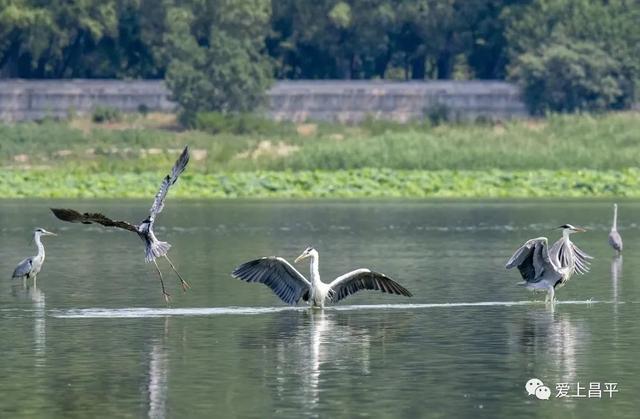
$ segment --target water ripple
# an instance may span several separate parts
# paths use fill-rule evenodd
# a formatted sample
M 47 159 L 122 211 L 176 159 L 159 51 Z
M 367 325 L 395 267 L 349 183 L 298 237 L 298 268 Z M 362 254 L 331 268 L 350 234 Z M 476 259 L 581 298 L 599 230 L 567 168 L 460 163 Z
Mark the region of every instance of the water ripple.
M 58 318 L 140 318 L 174 316 L 204 316 L 227 315 L 257 315 L 288 311 L 301 311 L 311 309 L 305 306 L 287 307 L 246 307 L 233 306 L 229 307 L 193 308 L 125 308 L 116 309 L 102 308 L 71 309 L 65 310 L 49 310 L 49 315 Z M 493 302 L 484 302 L 438 303 L 412 304 L 385 304 L 363 305 L 348 305 L 325 307 L 325 311 L 388 310 L 407 310 L 437 308 L 466 307 L 503 307 L 537 305 L 544 305 L 542 301 L 503 301 Z M 568 305 L 613 304 L 624 304 L 623 302 L 584 300 L 576 301 L 559 301 L 555 304 Z

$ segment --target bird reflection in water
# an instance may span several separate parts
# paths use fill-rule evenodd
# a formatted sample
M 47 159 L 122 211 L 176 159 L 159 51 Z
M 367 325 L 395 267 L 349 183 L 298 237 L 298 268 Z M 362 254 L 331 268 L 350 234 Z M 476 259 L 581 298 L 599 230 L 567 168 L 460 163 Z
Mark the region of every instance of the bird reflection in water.
M 611 278 L 612 282 L 613 298 L 614 306 L 617 310 L 617 304 L 619 301 L 619 283 L 622 278 L 623 259 L 623 255 L 617 255 L 612 258 L 611 265 Z
M 28 287 L 27 292 L 29 297 L 34 305 L 34 334 L 36 357 L 38 364 L 43 365 L 45 361 L 46 345 L 46 312 L 45 295 L 40 289 L 35 286 L 31 287 Z
M 411 315 L 391 314 L 373 318 L 362 313 L 356 314 L 331 310 L 305 310 L 274 313 L 268 333 L 246 335 L 243 340 L 243 347 L 261 348 L 263 357 L 259 362 L 263 364 L 255 369 L 263 371 L 263 385 L 274 392 L 273 400 L 288 400 L 285 409 L 303 405 L 310 408 L 304 413 L 309 417 L 320 416 L 320 407 L 325 404 L 330 397 L 328 392 L 335 384 L 327 381 L 336 379 L 337 372 L 345 384 L 371 374 L 372 353 L 389 339 L 403 339 L 394 335 L 407 333 L 408 326 L 412 321 Z M 378 356 L 384 357 L 384 351 L 374 353 Z
M 524 354 L 530 365 L 544 365 L 552 370 L 541 371 L 538 369 L 527 372 L 532 376 L 558 377 L 558 380 L 569 382 L 576 382 L 577 378 L 576 355 L 581 352 L 583 347 L 589 344 L 590 336 L 586 324 L 572 320 L 568 313 L 557 313 L 554 305 L 541 310 L 531 310 L 524 313 L 521 321 L 512 323 L 519 330 L 512 330 L 510 342 L 516 352 Z M 541 362 L 529 362 L 540 357 L 546 358 Z
M 169 317 L 165 317 L 164 328 L 162 337 L 154 340 L 149 355 L 149 365 L 148 390 L 149 406 L 148 417 L 153 419 L 157 418 L 162 419 L 167 417 L 167 410 L 166 405 L 168 393 L 169 360 L 167 342 L 169 327 Z
M 262 349 L 263 358 L 259 360 L 263 365 L 257 368 L 263 372 L 264 386 L 274 392 L 274 399 L 288 401 L 308 406 L 310 410 L 306 412 L 307 417 L 316 417 L 320 414 L 313 411 L 320 406 L 323 379 L 328 371 L 340 370 L 354 372 L 358 376 L 370 374 L 371 327 L 349 325 L 350 314 L 331 311 L 305 310 L 274 313 L 268 333 L 258 335 L 254 333 L 243 337 L 243 346 Z
M 613 319 L 614 329 L 617 333 L 618 327 L 618 317 L 619 299 L 620 281 L 622 280 L 623 258 L 622 254 L 617 254 L 612 258 L 611 265 L 612 296 L 613 304 Z
M 25 283 L 15 283 L 12 287 L 12 295 L 17 299 L 31 302 L 33 307 L 34 329 L 34 336 L 35 366 L 44 366 L 46 357 L 46 310 L 45 295 L 40 288 L 34 285 L 30 285 Z

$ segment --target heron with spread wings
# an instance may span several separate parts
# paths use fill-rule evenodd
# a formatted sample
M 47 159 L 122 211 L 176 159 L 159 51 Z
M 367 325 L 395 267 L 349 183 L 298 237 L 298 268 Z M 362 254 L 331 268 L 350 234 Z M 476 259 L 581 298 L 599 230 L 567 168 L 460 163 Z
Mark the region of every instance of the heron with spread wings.
M 281 257 L 265 257 L 247 262 L 237 267 L 232 273 L 233 277 L 248 282 L 257 282 L 265 284 L 283 301 L 288 304 L 295 305 L 302 299 L 307 302 L 313 307 L 323 308 L 326 301 L 337 302 L 361 290 L 378 290 L 382 292 L 412 297 L 411 292 L 384 274 L 366 269 L 356 269 L 337 278 L 328 284 L 321 281 L 319 271 L 319 256 L 317 250 L 309 246 L 302 254 L 295 259 L 294 263 L 310 258 L 310 280 L 297 271 L 291 264 Z
M 506 269 L 517 267 L 524 281 L 520 284 L 533 291 L 547 292 L 545 302 L 554 302 L 555 290 L 565 285 L 574 273 L 583 274 L 589 271 L 591 257 L 576 246 L 570 239 L 570 234 L 587 231 L 585 229 L 568 224 L 557 227 L 563 231 L 563 235 L 549 250 L 547 237 L 541 237 L 529 240 L 515 252 L 506 265 Z
M 145 244 L 145 261 L 154 263 L 159 276 L 163 295 L 166 301 L 170 302 L 170 295 L 165 288 L 162 275 L 155 258 L 164 257 L 178 277 L 183 291 L 191 287 L 180 275 L 167 255 L 171 245 L 166 242 L 157 240 L 153 230 L 157 215 L 163 210 L 165 201 L 168 191 L 185 169 L 189 161 L 189 150 L 186 146 L 175 163 L 170 174 L 165 177 L 159 190 L 156 195 L 148 216 L 139 224 L 135 225 L 125 221 L 119 221 L 113 220 L 100 213 L 81 213 L 72 209 L 51 209 L 55 216 L 63 221 L 75 223 L 90 224 L 96 223 L 108 227 L 118 228 L 136 233 Z

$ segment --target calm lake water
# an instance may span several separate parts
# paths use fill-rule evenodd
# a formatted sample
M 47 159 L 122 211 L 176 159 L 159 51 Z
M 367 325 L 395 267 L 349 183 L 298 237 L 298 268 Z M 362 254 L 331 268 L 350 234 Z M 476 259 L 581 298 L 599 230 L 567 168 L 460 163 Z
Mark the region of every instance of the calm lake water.
M 0 418 L 181 417 L 467 417 L 471 416 L 565 418 L 637 417 L 640 407 L 640 228 L 633 218 L 640 210 L 639 202 L 620 202 L 620 228 L 625 244 L 624 262 L 615 258 L 607 243 L 611 214 L 610 202 L 494 201 L 278 202 L 256 201 L 199 202 L 170 200 L 159 219 L 158 236 L 174 244 L 169 256 L 193 288 L 183 295 L 165 260 L 159 262 L 174 300 L 169 308 L 164 304 L 153 265 L 144 264 L 142 244 L 134 234 L 97 227 L 61 223 L 48 212 L 48 206 L 73 206 L 80 210 L 100 209 L 115 218 L 136 221 L 146 216 L 149 201 L 0 201 L 0 327 Z M 238 263 L 261 256 L 280 255 L 292 261 L 309 244 L 320 251 L 320 271 L 325 281 L 356 267 L 370 267 L 392 276 L 414 293 L 413 299 L 364 291 L 322 311 L 285 307 L 266 286 L 235 281 L 228 275 Z M 560 236 L 552 227 L 568 222 L 588 227 L 589 233 L 572 236 L 579 247 L 595 257 L 590 274 L 574 278 L 556 294 L 560 302 L 553 310 L 543 304 L 544 294 L 534 295 L 517 286 L 518 272 L 503 269 L 507 258 L 527 239 L 543 235 L 553 240 Z M 48 256 L 35 289 L 9 280 L 16 262 L 35 253 L 30 237 L 36 225 L 58 232 L 60 236 L 44 238 Z M 589 385 L 617 383 L 617 392 L 588 397 L 557 398 L 556 383 L 570 383 L 569 396 L 588 395 Z M 527 395 L 524 384 L 535 376 L 552 390 L 549 401 Z

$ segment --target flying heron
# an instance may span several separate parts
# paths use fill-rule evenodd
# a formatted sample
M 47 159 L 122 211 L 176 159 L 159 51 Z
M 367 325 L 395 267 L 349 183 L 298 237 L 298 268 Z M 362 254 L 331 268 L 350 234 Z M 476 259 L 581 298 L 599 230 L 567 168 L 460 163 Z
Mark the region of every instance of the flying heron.
M 12 279 L 22 279 L 26 282 L 27 279 L 33 278 L 35 284 L 37 275 L 41 270 L 45 257 L 45 250 L 41 238 L 43 236 L 54 236 L 57 235 L 42 228 L 36 228 L 34 231 L 34 238 L 38 251 L 37 255 L 25 259 L 20 262 L 15 269 L 12 275 Z
M 297 304 L 301 298 L 313 307 L 323 308 L 327 299 L 335 303 L 361 290 L 378 290 L 382 292 L 412 297 L 411 293 L 392 279 L 383 274 L 366 269 L 356 269 L 337 278 L 328 284 L 321 282 L 319 271 L 319 256 L 317 250 L 309 246 L 302 254 L 295 259 L 294 263 L 309 258 L 311 259 L 310 268 L 311 282 L 306 278 L 284 259 L 280 257 L 265 257 L 247 262 L 237 267 L 232 273 L 232 277 L 249 282 L 258 282 L 267 285 L 285 303 L 293 305 Z
M 517 266 L 524 281 L 520 284 L 533 291 L 547 292 L 545 302 L 554 302 L 555 289 L 564 286 L 574 273 L 584 274 L 589 271 L 589 259 L 593 258 L 581 250 L 570 240 L 570 235 L 579 232 L 586 232 L 584 228 L 574 226 L 570 224 L 565 224 L 557 228 L 562 230 L 563 236 L 549 249 L 546 236 L 529 240 L 515 252 L 506 265 L 506 270 Z
M 51 209 L 55 216 L 61 220 L 68 222 L 88 224 L 97 223 L 109 227 L 114 227 L 134 232 L 141 238 L 145 245 L 145 261 L 154 263 L 159 276 L 163 295 L 167 303 L 170 301 L 170 295 L 165 288 L 162 275 L 155 258 L 164 257 L 178 277 L 183 291 L 191 287 L 180 275 L 167 255 L 171 245 L 156 238 L 153 229 L 156 217 L 163 209 L 165 199 L 169 189 L 177 180 L 180 175 L 185 169 L 189 161 L 189 150 L 186 146 L 175 163 L 170 174 L 165 177 L 156 195 L 148 216 L 137 225 L 124 221 L 115 221 L 100 213 L 86 213 L 82 214 L 72 209 Z
M 619 256 L 622 252 L 623 248 L 623 244 L 621 236 L 617 230 L 617 204 L 613 205 L 614 212 L 612 226 L 611 230 L 608 237 L 608 241 L 611 246 L 617 253 Z

